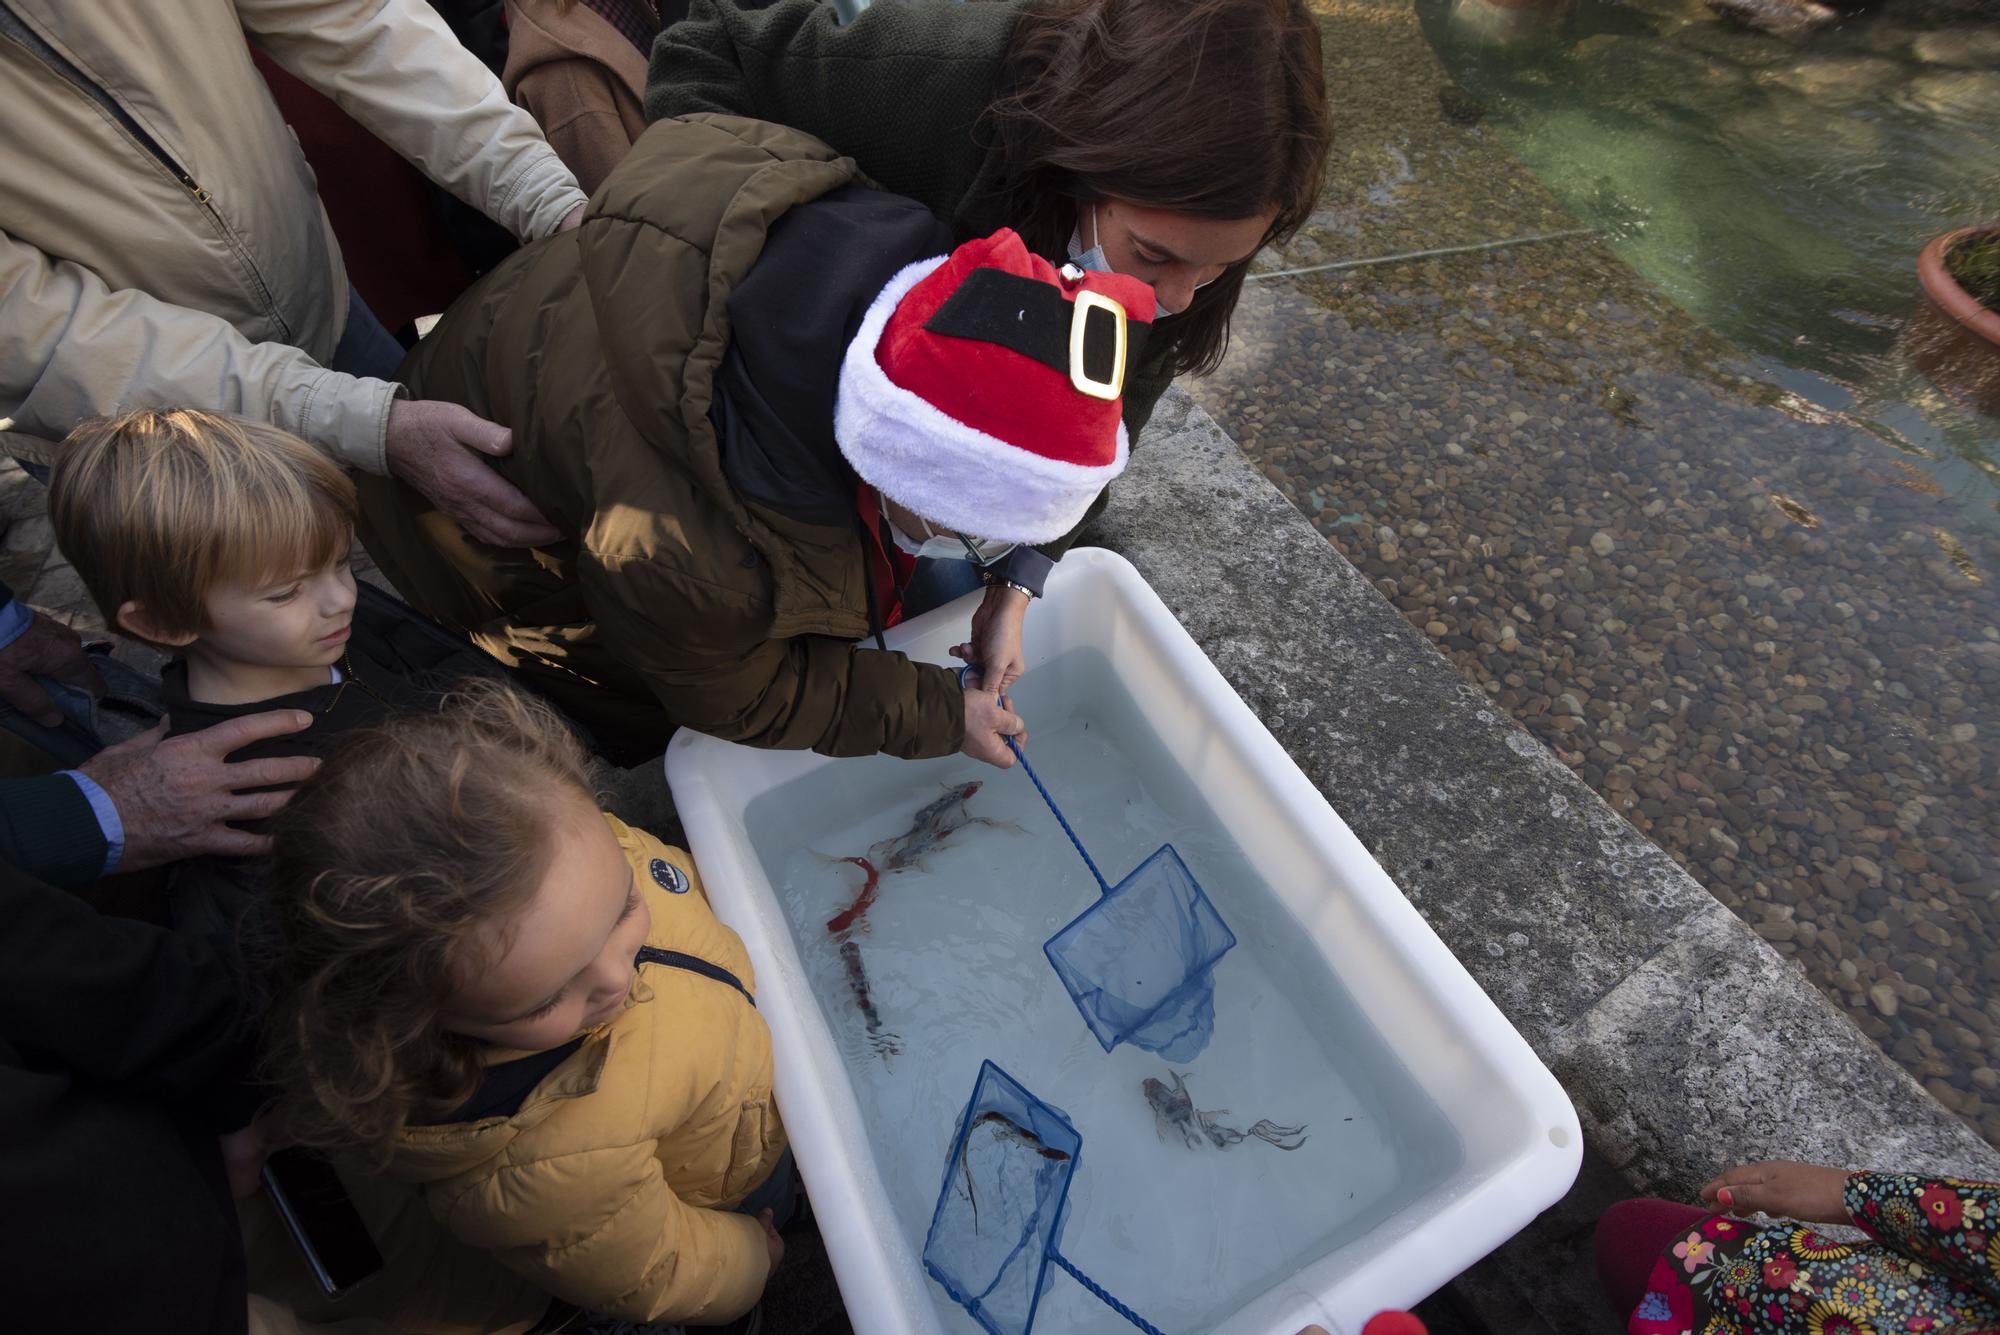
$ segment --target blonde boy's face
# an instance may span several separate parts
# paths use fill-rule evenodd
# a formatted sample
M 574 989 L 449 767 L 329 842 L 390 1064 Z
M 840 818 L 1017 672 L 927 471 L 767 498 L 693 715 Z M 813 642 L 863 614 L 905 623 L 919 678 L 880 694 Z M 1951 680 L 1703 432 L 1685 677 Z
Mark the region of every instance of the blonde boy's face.
M 357 596 L 349 550 L 316 571 L 261 582 L 223 581 L 213 587 L 205 601 L 207 626 L 182 642 L 191 656 L 198 655 L 219 671 L 278 671 L 327 667 L 340 662 L 348 640 Z

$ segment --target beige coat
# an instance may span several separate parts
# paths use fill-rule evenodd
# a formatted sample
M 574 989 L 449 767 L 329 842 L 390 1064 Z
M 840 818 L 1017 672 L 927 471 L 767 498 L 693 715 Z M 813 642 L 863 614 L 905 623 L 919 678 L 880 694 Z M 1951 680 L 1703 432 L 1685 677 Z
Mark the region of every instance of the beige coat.
M 82 416 L 148 405 L 184 404 L 260 417 L 303 436 L 345 463 L 380 474 L 392 385 L 325 370 L 345 326 L 349 286 L 309 168 L 253 65 L 245 35 L 456 195 L 526 239 L 547 236 L 584 197 L 528 116 L 420 0 L 0 0 L 0 229 L 0 451 L 40 456 Z
M 510 96 L 535 117 L 548 139 L 586 192 L 593 194 L 646 127 L 642 101 L 647 69 L 646 57 L 608 21 L 576 0 L 505 0 L 510 38 L 502 82 Z

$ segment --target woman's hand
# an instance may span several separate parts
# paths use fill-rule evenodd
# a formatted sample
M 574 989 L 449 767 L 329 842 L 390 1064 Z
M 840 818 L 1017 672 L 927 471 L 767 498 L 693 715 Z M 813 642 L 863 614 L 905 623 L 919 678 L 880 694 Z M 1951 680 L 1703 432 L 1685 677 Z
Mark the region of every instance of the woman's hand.
M 1024 721 L 1012 711 L 1011 702 L 997 691 L 987 690 L 973 684 L 978 678 L 968 678 L 963 691 L 965 715 L 964 740 L 960 749 L 966 755 L 1004 769 L 1013 766 L 1014 756 L 1006 741 L 1009 736 L 1025 743 L 1027 735 Z
M 1732 1167 L 1701 1188 L 1700 1200 L 1735 1215 L 1747 1215 L 1760 1212 L 1815 1223 L 1846 1225 L 1852 1222 L 1844 1203 L 1845 1184 L 1849 1174 L 1846 1170 L 1788 1161 L 1768 1161 Z
M 971 640 L 951 648 L 952 655 L 979 668 L 983 683 L 1002 693 L 1025 673 L 1025 663 L 1022 645 L 1024 620 L 1031 598 L 1017 589 L 994 583 L 987 588 L 982 602 L 971 618 Z

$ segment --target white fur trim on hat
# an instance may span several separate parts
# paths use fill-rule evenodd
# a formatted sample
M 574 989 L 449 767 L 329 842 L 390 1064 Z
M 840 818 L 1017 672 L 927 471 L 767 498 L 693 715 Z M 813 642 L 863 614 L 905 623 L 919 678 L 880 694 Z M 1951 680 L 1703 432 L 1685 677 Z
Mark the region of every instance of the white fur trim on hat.
M 950 257 L 940 256 L 911 264 L 893 276 L 874 300 L 843 358 L 835 407 L 835 434 L 845 458 L 867 484 L 927 521 L 978 538 L 1025 544 L 1045 543 L 1068 533 L 1083 517 L 1093 500 L 1127 466 L 1128 436 L 1122 420 L 1117 427 L 1115 459 L 1108 465 L 1089 467 L 1062 462 L 1010 444 L 953 419 L 924 398 L 891 382 L 874 354 L 891 315 L 907 292 Z

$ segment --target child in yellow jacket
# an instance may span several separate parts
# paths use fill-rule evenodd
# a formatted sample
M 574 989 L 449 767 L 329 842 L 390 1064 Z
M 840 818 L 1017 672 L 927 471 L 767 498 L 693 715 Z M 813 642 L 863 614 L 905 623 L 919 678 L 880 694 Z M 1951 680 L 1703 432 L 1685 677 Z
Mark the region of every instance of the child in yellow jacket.
M 769 1031 L 754 1007 L 754 976 L 739 937 L 715 918 L 688 856 L 596 809 L 581 748 L 552 712 L 501 686 L 472 687 L 437 713 L 401 719 L 345 742 L 293 802 L 279 831 L 273 886 L 284 940 L 272 1008 L 271 1063 L 291 1135 L 343 1155 L 344 1173 L 371 1168 L 415 1191 L 457 1243 L 485 1252 L 556 1299 L 630 1321 L 728 1322 L 752 1309 L 783 1252 L 772 1212 L 792 1206 L 791 1165 L 773 1096 Z M 397 1320 L 396 1300 L 361 1288 L 342 1310 Z

